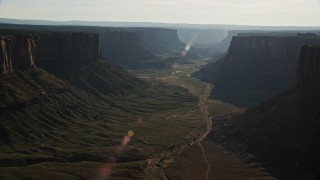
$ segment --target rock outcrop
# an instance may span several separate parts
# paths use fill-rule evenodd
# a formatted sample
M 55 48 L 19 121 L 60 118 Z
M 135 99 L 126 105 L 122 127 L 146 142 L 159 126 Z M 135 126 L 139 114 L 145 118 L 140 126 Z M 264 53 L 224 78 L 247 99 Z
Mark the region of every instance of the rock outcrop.
M 216 124 L 222 123 L 226 126 L 220 129 L 216 125 L 215 134 L 211 137 L 221 140 L 227 140 L 235 148 L 235 144 L 244 144 L 248 152 L 254 155 L 258 161 L 264 164 L 266 168 L 274 174 L 280 179 L 317 179 L 320 174 L 320 158 L 319 154 L 320 144 L 320 99 L 319 82 L 320 47 L 316 46 L 312 47 L 308 46 L 302 46 L 300 54 L 300 58 L 297 70 L 297 82 L 291 89 L 281 93 L 269 99 L 255 108 L 248 109 L 245 113 L 237 117 L 222 119 L 216 119 Z
M 10 60 L 10 55 L 9 57 L 8 52 L 10 52 L 9 47 L 10 49 L 10 43 L 9 43 L 5 41 L 7 40 L 2 37 L 0 37 L 0 68 L 1 74 L 6 74 L 11 71 L 12 71 L 12 64 Z
M 320 37 L 308 38 L 309 37 L 288 36 L 284 37 L 278 36 L 249 36 L 237 36 L 233 37 L 227 56 L 219 62 L 211 64 L 202 70 L 206 75 L 204 80 L 208 81 L 214 84 L 215 88 L 210 98 L 219 99 L 243 107 L 252 107 L 267 99 L 267 98 L 293 86 L 296 78 L 295 74 L 299 56 L 300 47 L 303 45 L 312 45 L 320 43 Z M 197 77 L 202 78 L 201 71 L 197 73 Z M 212 69 L 213 76 L 209 76 L 208 73 Z
M 22 34 L 5 37 L 0 37 L 0 55 L 1 73 L 6 74 L 14 69 L 25 69 L 32 68 L 36 67 L 36 63 L 40 63 L 54 61 L 57 63 L 61 62 L 76 61 L 86 61 L 99 58 L 100 57 L 99 36 L 95 34 L 79 33 L 42 33 L 34 35 L 26 35 Z

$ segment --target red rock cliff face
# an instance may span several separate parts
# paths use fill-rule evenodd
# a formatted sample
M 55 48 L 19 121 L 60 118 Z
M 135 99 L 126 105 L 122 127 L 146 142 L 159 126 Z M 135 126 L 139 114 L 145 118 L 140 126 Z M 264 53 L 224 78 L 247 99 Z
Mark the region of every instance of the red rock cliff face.
M 35 67 L 34 58 L 34 51 L 36 47 L 35 42 L 32 36 L 30 36 L 20 35 L 22 36 L 18 36 L 13 39 L 14 48 L 12 52 L 12 63 L 14 68 L 23 69 L 29 68 L 33 68 Z
M 23 69 L 30 68 L 35 68 L 34 57 L 35 42 L 34 40 L 31 36 L 21 35 L 17 36 L 8 38 L 0 38 L 0 54 L 1 72 L 2 74 L 6 74 L 11 71 L 12 71 L 13 68 Z
M 5 39 L 1 37 L 0 38 L 0 68 L 1 74 L 6 74 L 11 71 L 12 71 L 12 66 L 11 61 L 8 60 L 10 60 L 8 56 L 8 44 L 7 44 Z

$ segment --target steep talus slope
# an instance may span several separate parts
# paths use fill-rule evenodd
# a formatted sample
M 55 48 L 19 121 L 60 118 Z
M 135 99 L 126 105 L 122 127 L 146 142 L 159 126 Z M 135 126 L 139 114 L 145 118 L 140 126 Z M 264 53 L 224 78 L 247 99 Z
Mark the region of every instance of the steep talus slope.
M 24 140 L 36 137 L 30 137 L 35 133 L 41 134 L 37 126 L 30 126 L 31 129 L 13 125 L 16 123 L 29 124 L 26 119 L 32 119 L 31 122 L 37 121 L 42 126 L 49 127 L 44 129 L 55 129 L 66 123 L 73 123 L 76 121 L 68 122 L 63 119 L 81 117 L 85 114 L 89 114 L 90 111 L 94 112 L 96 107 L 98 112 L 103 110 L 103 106 L 109 107 L 116 104 L 112 100 L 112 96 L 129 94 L 139 90 L 144 83 L 117 66 L 107 63 L 106 60 L 100 59 L 99 38 L 96 34 L 76 33 L 40 33 L 38 34 L 17 34 L 8 36 L 1 39 L 1 46 L 2 51 L 1 56 L 2 65 L 1 86 L 1 99 L 0 106 L 2 127 L 11 127 L 7 128 L 10 133 L 2 129 L 2 134 L 6 134 L 6 136 L 2 136 L 3 140 L 14 143 L 15 135 L 21 136 Z M 35 129 L 33 134 L 28 131 Z M 57 127 L 52 126 L 55 123 Z M 12 140 L 9 136 L 13 136 Z
M 320 44 L 320 37 L 281 36 L 255 36 L 248 34 L 250 35 L 237 36 L 233 37 L 227 56 L 223 59 L 208 66 L 195 74 L 196 77 L 212 83 L 215 85 L 211 98 L 217 99 L 243 107 L 251 107 L 266 99 L 267 98 L 293 86 L 295 79 L 295 73 L 298 60 L 300 46 L 305 45 Z
M 319 66 L 320 60 L 320 46 L 310 47 L 305 45 L 301 50 L 299 63 L 297 71 L 297 82 L 295 87 L 289 90 L 271 98 L 257 107 L 248 110 L 242 115 L 229 119 L 219 119 L 216 124 L 222 123 L 225 125 L 215 127 L 215 133 L 211 136 L 216 140 L 227 140 L 227 144 L 232 150 L 237 150 L 237 144 L 243 144 L 247 147 L 246 151 L 252 153 L 260 162 L 264 163 L 269 170 L 280 179 L 315 179 L 319 177 L 320 173 L 320 157 L 319 153 L 320 147 L 320 90 Z

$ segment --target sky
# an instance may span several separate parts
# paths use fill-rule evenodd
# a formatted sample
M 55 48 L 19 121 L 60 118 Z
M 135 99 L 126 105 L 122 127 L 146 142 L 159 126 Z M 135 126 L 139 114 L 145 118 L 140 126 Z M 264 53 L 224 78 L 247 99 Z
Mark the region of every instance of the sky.
M 133 22 L 152 22 L 175 23 L 206 24 L 228 24 L 251 25 L 282 26 L 320 26 L 320 0 L 0 0 L 0 18 L 28 19 L 56 20 L 61 21 L 76 20 L 95 21 L 110 21 Z

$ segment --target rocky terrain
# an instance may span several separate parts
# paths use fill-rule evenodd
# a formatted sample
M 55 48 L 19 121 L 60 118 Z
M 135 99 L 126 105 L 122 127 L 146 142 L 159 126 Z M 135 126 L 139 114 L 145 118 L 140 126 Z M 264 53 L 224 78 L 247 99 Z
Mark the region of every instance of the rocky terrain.
M 319 112 L 320 104 L 319 94 L 320 82 L 319 80 L 320 46 L 302 46 L 296 76 L 296 83 L 292 88 L 273 97 L 255 108 L 249 109 L 242 115 L 229 119 L 216 119 L 215 126 L 213 130 L 212 137 L 216 142 L 219 141 L 231 149 L 239 152 L 239 148 L 244 152 L 251 153 L 250 157 L 246 155 L 246 159 L 256 159 L 265 165 L 274 175 L 280 179 L 315 179 L 319 178 L 320 160 L 319 151 L 320 147 L 319 143 L 320 139 L 320 116 Z
M 226 57 L 205 67 L 200 71 L 195 73 L 194 76 L 211 83 L 215 85 L 211 98 L 220 100 L 243 107 L 252 107 L 267 99 L 269 97 L 289 88 L 294 85 L 295 79 L 295 75 L 299 54 L 299 50 L 302 45 L 320 44 L 320 37 L 288 36 L 271 36 L 248 34 L 250 35 L 242 35 L 234 36 L 233 38 Z

